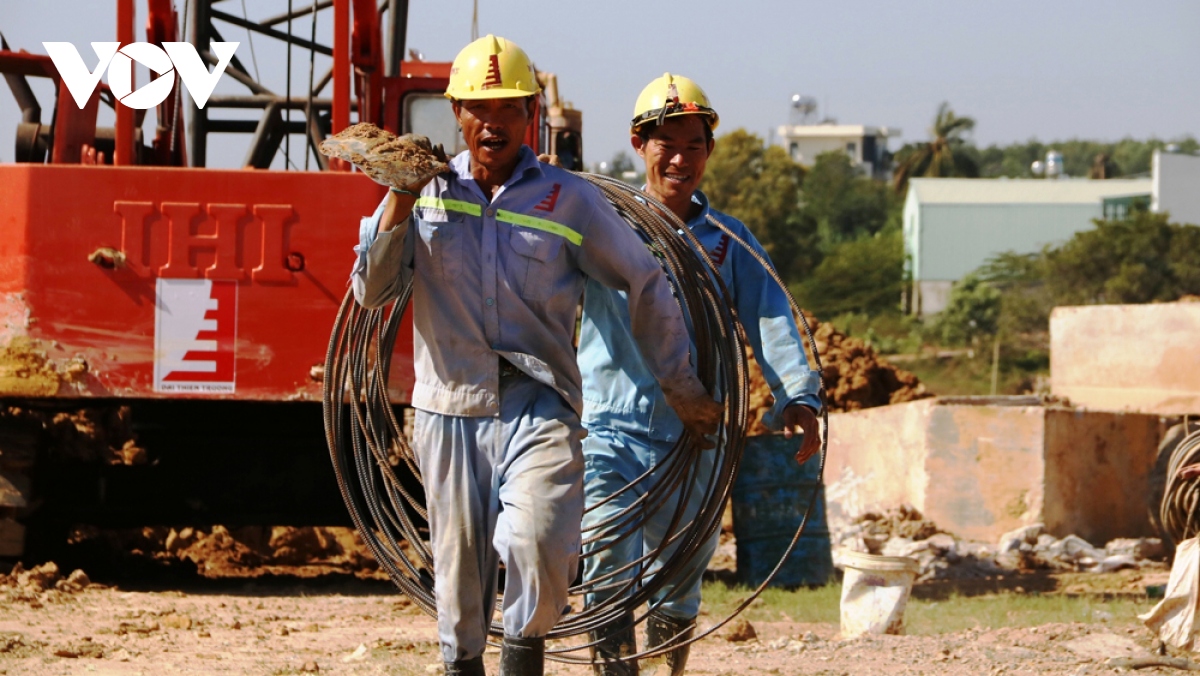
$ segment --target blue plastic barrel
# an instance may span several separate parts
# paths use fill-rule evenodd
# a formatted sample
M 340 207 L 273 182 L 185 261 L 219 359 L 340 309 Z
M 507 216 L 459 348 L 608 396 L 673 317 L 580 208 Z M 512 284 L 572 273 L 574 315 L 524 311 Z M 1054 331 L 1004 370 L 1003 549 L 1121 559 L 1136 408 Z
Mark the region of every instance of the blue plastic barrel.
M 734 534 L 736 538 L 737 578 L 740 584 L 756 587 L 764 581 L 780 560 L 791 542 L 815 491 L 816 504 L 801 538 L 770 586 L 793 587 L 805 585 L 824 585 L 834 577 L 823 484 L 818 486 L 819 457 L 813 457 L 802 466 L 796 464 L 794 457 L 799 447 L 799 438 L 786 439 L 781 436 L 749 437 L 732 493 Z

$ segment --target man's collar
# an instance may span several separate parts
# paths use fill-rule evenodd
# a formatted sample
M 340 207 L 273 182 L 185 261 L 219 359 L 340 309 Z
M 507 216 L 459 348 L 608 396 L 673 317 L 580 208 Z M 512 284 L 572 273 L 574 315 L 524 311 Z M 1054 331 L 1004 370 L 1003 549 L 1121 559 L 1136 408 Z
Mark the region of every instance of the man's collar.
M 537 157 L 529 147 L 523 144 L 520 151 L 517 162 L 510 177 L 503 185 L 510 185 L 530 171 L 537 171 L 539 176 L 544 175 L 544 171 Z M 469 150 L 464 150 L 452 159 L 450 163 L 451 168 L 460 181 L 473 181 L 474 178 L 471 173 L 470 163 L 471 159 Z
M 695 190 L 692 195 L 691 201 L 695 204 L 699 204 L 701 208 L 695 217 L 689 220 L 687 224 L 689 228 L 693 228 L 702 223 L 706 223 L 710 210 L 710 205 L 707 196 L 699 190 Z
M 709 201 L 706 195 L 699 190 L 695 190 L 691 197 L 691 202 L 701 206 L 701 210 L 694 218 L 690 219 L 685 223 L 690 229 L 699 224 L 706 222 L 710 209 Z M 646 189 L 648 184 L 643 184 L 640 189 L 643 194 L 647 194 Z

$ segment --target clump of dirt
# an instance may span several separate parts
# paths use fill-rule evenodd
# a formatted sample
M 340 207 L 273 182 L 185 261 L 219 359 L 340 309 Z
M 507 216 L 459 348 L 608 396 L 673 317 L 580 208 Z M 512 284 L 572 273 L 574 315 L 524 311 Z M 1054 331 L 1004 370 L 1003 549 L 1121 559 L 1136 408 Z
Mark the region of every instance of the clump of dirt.
M 434 147 L 427 137 L 413 134 L 408 134 L 398 137 L 369 123 L 361 123 L 352 126 L 320 143 L 320 153 L 343 160 L 353 164 L 378 183 L 396 188 L 408 188 L 422 184 L 430 178 L 448 170 L 446 155 L 440 146 Z
M 18 436 L 21 448 L 28 451 L 30 462 L 35 448 L 40 447 L 48 459 L 62 461 L 96 462 L 109 465 L 139 465 L 147 463 L 147 453 L 138 443 L 132 429 L 130 406 L 84 407 L 62 411 L 45 410 L 8 406 L 0 410 L 0 421 L 7 430 L 6 436 Z
M 51 561 L 27 570 L 18 562 L 7 575 L 0 574 L 0 590 L 4 590 L 2 597 L 9 603 L 25 603 L 37 608 L 41 607 L 45 604 L 55 602 L 63 595 L 73 594 L 95 587 L 85 572 L 77 569 L 64 578 L 57 564 Z
M 933 522 L 924 518 L 923 514 L 913 506 L 906 504 L 887 510 L 882 513 L 868 512 L 859 516 L 854 522 L 864 525 L 864 532 L 875 538 L 881 538 L 885 541 L 893 537 L 901 537 L 913 540 L 924 540 L 944 531 Z
M 830 412 L 845 412 L 932 397 L 915 375 L 888 363 L 871 346 L 861 339 L 845 335 L 828 322 L 821 322 L 806 313 L 805 317 L 812 330 L 822 364 L 822 378 L 826 393 L 826 404 Z M 770 433 L 760 420 L 775 402 L 757 361 L 751 358 L 749 404 L 751 424 L 750 436 Z

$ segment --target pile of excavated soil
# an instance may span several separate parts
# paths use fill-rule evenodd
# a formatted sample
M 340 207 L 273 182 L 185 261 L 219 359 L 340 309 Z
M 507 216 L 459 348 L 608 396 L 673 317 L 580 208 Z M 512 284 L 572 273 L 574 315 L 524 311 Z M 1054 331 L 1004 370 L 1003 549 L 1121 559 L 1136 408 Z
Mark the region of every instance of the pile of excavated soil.
M 87 589 L 100 588 L 91 582 L 86 573 L 77 569 L 64 578 L 56 562 L 48 562 L 27 570 L 18 561 L 8 574 L 0 574 L 0 598 L 10 605 L 14 603 L 26 603 L 37 609 L 46 603 L 58 601 L 62 596 L 81 592 Z
M 810 315 L 806 315 L 816 342 L 822 365 L 822 378 L 826 392 L 826 402 L 830 412 L 844 412 L 910 401 L 933 396 L 914 375 L 887 362 L 866 342 L 838 331 L 832 324 L 818 321 Z M 751 379 L 749 398 L 751 436 L 770 433 L 761 422 L 763 414 L 769 410 L 774 400 L 763 378 L 761 368 L 752 358 L 750 367 Z
M 6 437 L 19 437 L 18 442 L 29 456 L 25 460 L 32 462 L 34 449 L 40 447 L 56 461 L 68 460 L 116 465 L 138 465 L 147 463 L 146 451 L 136 442 L 130 419 L 130 406 L 108 406 L 86 407 L 61 411 L 32 409 L 16 406 L 8 406 L 0 409 L 0 425 Z
M 146 557 L 166 566 L 181 563 L 195 568 L 196 573 L 207 578 L 246 577 L 275 574 L 285 574 L 309 577 L 330 573 L 346 573 L 367 577 L 382 575 L 368 548 L 354 529 L 342 527 L 247 526 L 234 528 L 216 525 L 208 529 L 184 527 L 180 529 L 157 527 L 122 530 L 78 530 L 72 538 L 73 542 L 91 546 L 93 550 L 127 553 L 136 557 Z

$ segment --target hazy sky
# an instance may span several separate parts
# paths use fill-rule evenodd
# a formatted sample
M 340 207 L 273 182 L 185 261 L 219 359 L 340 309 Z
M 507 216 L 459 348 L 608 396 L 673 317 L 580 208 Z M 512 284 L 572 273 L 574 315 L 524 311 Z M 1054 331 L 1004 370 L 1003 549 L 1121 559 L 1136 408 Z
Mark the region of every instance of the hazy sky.
M 479 30 L 509 37 L 527 50 L 539 68 L 558 73 L 562 96 L 584 111 L 585 157 L 591 164 L 628 148 L 627 127 L 636 95 L 647 82 L 669 70 L 699 81 L 723 119 L 719 133 L 741 127 L 765 137 L 787 120 L 792 93 L 814 96 L 822 106 L 819 113 L 844 123 L 902 127 L 901 142 L 924 139 L 937 105 L 948 100 L 957 113 L 976 118 L 975 141 L 982 145 L 1037 139 L 1157 137 L 1167 139 L 1200 131 L 1200 3 L 1193 0 L 1148 0 L 1143 2 L 1012 0 L 1003 3 L 923 1 L 894 2 L 770 0 L 660 2 L 655 0 L 576 2 L 545 0 L 479 0 Z M 115 40 L 115 0 L 0 0 L 0 28 L 13 46 L 44 54 L 41 41 L 73 41 L 91 66 L 90 40 Z M 470 39 L 472 0 L 412 0 L 407 44 L 432 60 L 449 60 Z M 269 39 L 255 37 L 255 55 L 264 79 L 283 90 L 283 50 Z M 20 113 L 6 88 L 0 88 L 0 161 L 12 161 L 12 137 Z M 244 153 L 244 136 L 210 152 L 211 164 L 238 166 Z M 263 18 L 288 6 L 286 0 L 245 0 L 250 18 Z M 227 26 L 225 39 L 243 41 L 237 56 L 252 62 L 245 31 Z M 298 91 L 307 80 L 307 68 L 296 50 L 293 81 Z M 48 123 L 52 101 L 48 86 L 37 89 Z M 332 15 L 325 11 L 317 32 L 328 37 Z M 227 0 L 220 5 L 226 12 L 241 14 L 239 0 Z M 139 1 L 138 39 L 144 39 L 144 2 Z M 226 78 L 218 91 L 243 92 Z M 294 32 L 308 34 L 310 24 L 300 19 Z M 292 0 L 298 8 L 312 0 Z

